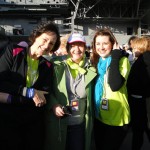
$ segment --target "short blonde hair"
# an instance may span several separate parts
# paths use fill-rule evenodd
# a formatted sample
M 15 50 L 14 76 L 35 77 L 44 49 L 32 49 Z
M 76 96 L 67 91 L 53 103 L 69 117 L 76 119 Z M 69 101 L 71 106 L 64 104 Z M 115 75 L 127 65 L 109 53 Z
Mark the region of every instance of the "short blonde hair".
M 135 39 L 132 44 L 133 45 L 133 49 L 136 48 L 137 49 L 142 53 L 144 53 L 146 51 L 150 51 L 150 37 L 143 36 L 143 37 Z

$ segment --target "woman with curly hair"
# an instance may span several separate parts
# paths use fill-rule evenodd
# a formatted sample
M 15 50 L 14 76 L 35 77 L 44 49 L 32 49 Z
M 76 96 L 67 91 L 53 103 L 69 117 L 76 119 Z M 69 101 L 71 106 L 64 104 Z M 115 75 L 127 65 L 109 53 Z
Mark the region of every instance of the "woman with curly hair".
M 0 134 L 1 132 L 0 141 L 0 150 L 8 150 L 12 149 L 17 150 L 42 150 L 44 135 L 44 107 L 47 102 L 47 97 L 52 91 L 51 87 L 52 83 L 52 75 L 53 65 L 49 61 L 45 59 L 42 55 L 58 49 L 60 42 L 60 38 L 58 29 L 56 25 L 52 22 L 48 21 L 49 22 L 43 22 L 34 29 L 29 38 L 28 48 L 17 45 L 12 44 L 8 45 L 5 51 L 2 55 L 0 61 L 0 92 L 4 92 L 5 94 L 1 93 L 0 102 Z

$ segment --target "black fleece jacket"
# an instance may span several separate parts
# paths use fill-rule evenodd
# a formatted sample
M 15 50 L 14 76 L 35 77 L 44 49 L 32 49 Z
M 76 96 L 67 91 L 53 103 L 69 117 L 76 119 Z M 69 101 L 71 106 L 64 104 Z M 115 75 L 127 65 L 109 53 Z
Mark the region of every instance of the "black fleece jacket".
M 131 94 L 137 95 L 141 95 L 145 97 L 149 97 L 150 95 L 150 51 L 148 51 L 140 55 L 133 65 L 132 65 L 130 73 L 128 77 L 127 84 L 128 93 Z
M 30 103 L 30 105 L 34 106 L 34 102 L 28 98 L 27 97 L 23 97 L 22 94 L 23 87 L 26 87 L 27 69 L 27 54 L 28 50 L 26 48 L 11 44 L 9 45 L 8 45 L 3 55 L 1 56 L 0 61 L 0 92 L 3 92 L 8 93 L 12 95 L 14 101 L 20 103 L 20 100 L 26 102 Z M 39 64 L 38 69 L 39 75 L 37 80 L 33 86 L 32 87 L 38 90 L 41 90 L 51 92 L 52 78 L 52 64 L 44 58 L 40 56 L 39 60 Z
M 109 69 L 108 80 L 109 78 L 108 82 L 112 91 L 117 91 L 121 88 L 125 81 L 125 79 L 121 74 L 119 68 L 119 62 L 122 57 L 126 56 L 126 53 L 125 55 L 124 51 L 117 49 L 113 50 L 112 51 L 111 56 L 112 58 L 111 63 Z

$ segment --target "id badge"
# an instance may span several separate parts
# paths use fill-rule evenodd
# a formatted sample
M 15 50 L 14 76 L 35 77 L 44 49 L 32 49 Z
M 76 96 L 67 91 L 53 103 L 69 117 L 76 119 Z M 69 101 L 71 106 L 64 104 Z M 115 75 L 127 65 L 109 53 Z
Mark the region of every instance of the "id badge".
M 79 100 L 77 99 L 73 99 L 72 101 L 71 99 L 71 104 L 73 112 L 74 111 L 79 111 Z
M 102 98 L 101 108 L 104 110 L 108 110 L 108 99 L 106 98 Z

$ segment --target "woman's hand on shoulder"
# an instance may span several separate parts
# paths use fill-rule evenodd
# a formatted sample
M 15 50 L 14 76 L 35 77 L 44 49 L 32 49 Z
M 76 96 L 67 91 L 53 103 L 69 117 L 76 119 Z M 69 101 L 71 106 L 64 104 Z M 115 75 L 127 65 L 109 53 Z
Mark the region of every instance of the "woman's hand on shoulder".
M 119 45 L 118 42 L 115 42 L 113 46 L 113 51 L 115 49 L 119 49 Z

